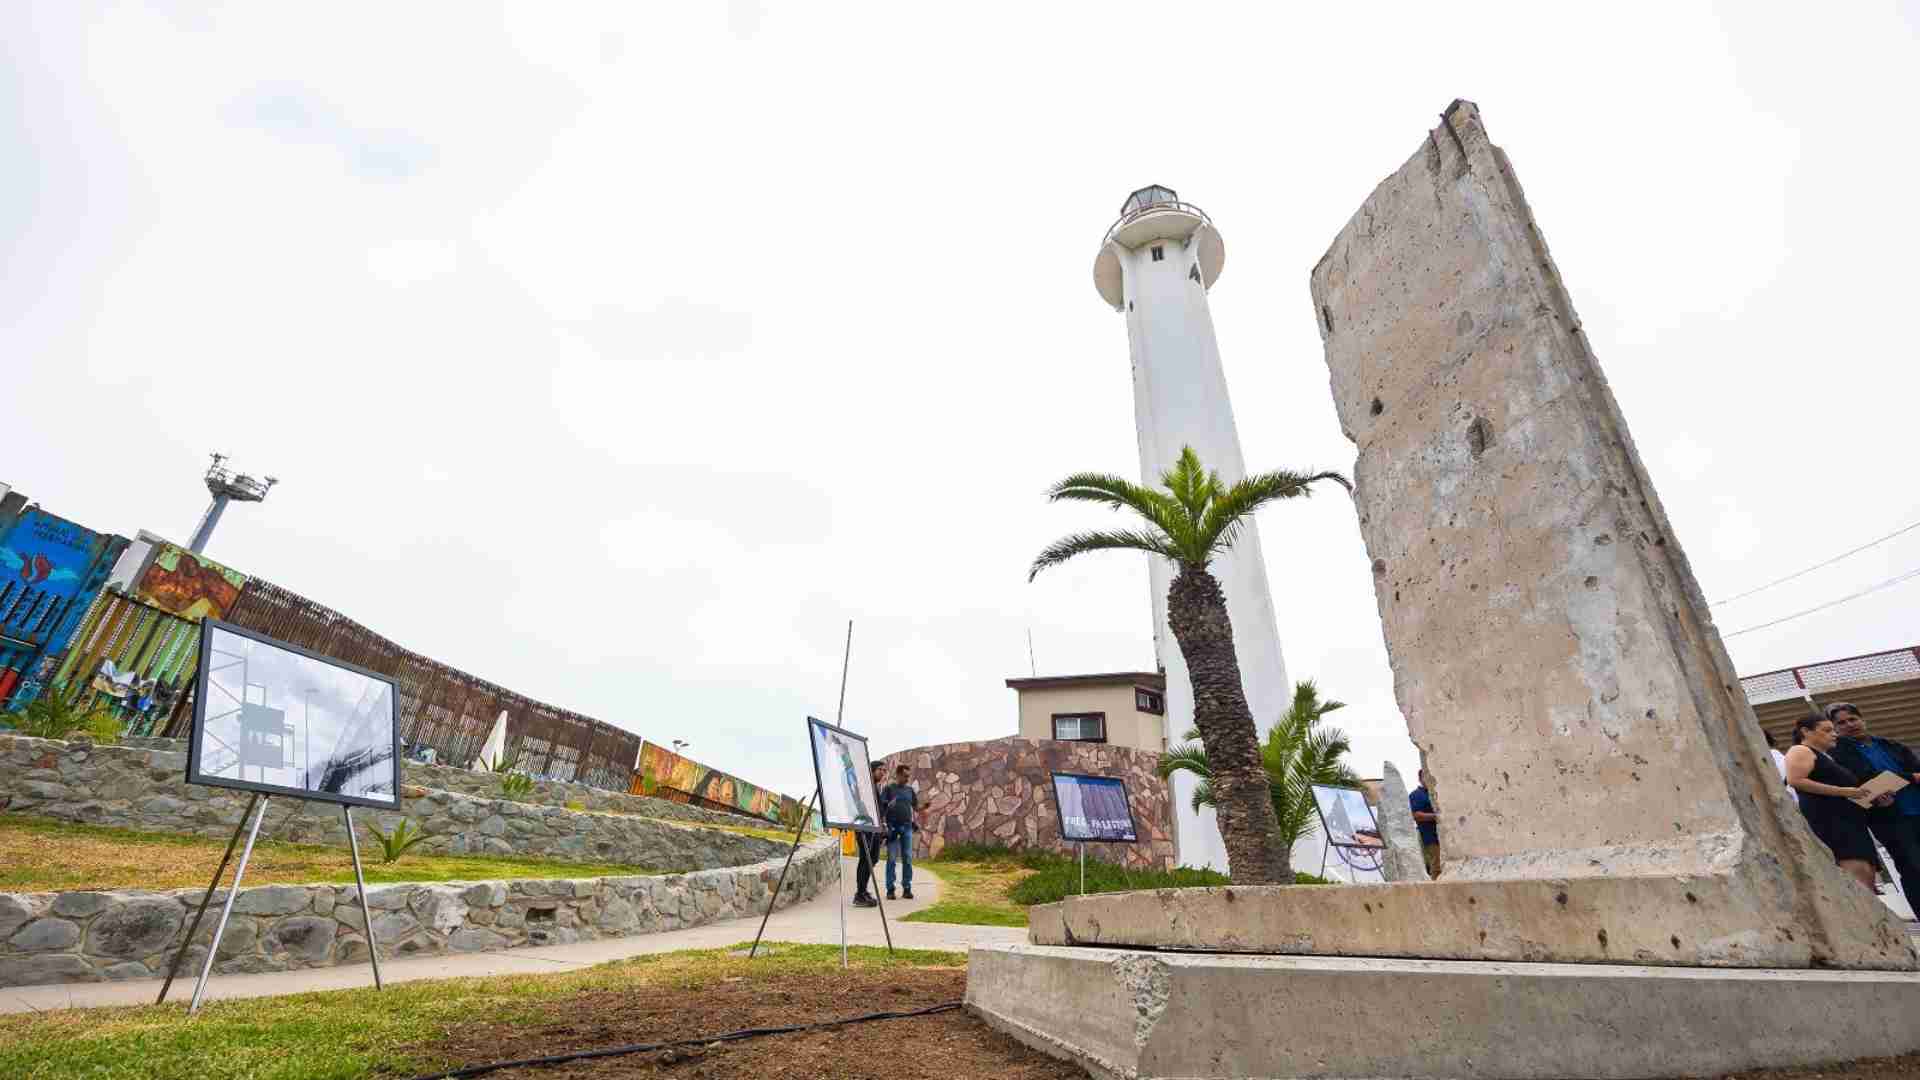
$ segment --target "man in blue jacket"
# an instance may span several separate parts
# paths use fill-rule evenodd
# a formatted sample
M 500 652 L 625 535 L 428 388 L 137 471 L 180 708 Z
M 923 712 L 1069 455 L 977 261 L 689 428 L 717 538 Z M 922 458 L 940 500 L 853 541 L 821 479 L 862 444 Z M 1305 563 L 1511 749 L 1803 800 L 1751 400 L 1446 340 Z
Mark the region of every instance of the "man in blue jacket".
M 1884 797 L 1869 811 L 1868 822 L 1873 835 L 1891 856 L 1901 889 L 1909 904 L 1917 903 L 1914 890 L 1920 887 L 1920 757 L 1902 743 L 1869 735 L 1863 715 L 1856 706 L 1845 702 L 1829 705 L 1825 714 L 1841 737 L 1829 756 L 1865 782 L 1884 771 L 1899 776 L 1910 784 L 1889 799 Z

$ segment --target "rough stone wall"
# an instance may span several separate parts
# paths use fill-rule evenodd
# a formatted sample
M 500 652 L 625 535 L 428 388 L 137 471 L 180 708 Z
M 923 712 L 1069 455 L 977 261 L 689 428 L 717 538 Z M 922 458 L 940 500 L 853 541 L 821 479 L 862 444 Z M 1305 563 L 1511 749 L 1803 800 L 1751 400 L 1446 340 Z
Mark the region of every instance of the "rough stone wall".
M 1357 445 L 1354 495 L 1401 708 L 1431 771 L 1444 782 L 1447 879 L 1703 878 L 1687 901 L 1713 900 L 1717 935 L 1700 955 L 1711 964 L 1778 956 L 1781 965 L 1910 966 L 1913 952 L 1878 904 L 1839 873 L 1783 793 L 1738 680 L 1507 159 L 1491 142 L 1473 104 L 1457 101 L 1408 162 L 1375 189 L 1314 269 L 1311 288 L 1341 427 Z M 1627 155 L 1606 167 L 1658 167 Z
M 1016 849 L 1044 849 L 1072 855 L 1077 846 L 1061 839 L 1049 774 L 1056 771 L 1124 778 L 1140 842 L 1133 844 L 1088 843 L 1087 857 L 1142 868 L 1172 868 L 1175 859 L 1168 786 L 1153 773 L 1158 754 L 1104 744 L 1012 737 L 998 740 L 937 745 L 903 751 L 884 759 L 889 769 L 906 762 L 925 811 L 926 826 L 916 835 L 916 856 L 933 857 L 954 842 L 996 844 Z
M 558 806 L 576 803 L 584 810 L 628 814 L 663 819 L 730 825 L 758 825 L 763 823 L 753 817 L 682 804 L 665 799 L 612 791 L 577 782 L 537 780 L 524 802 Z M 448 766 L 407 762 L 403 769 L 404 782 L 435 790 L 451 791 L 481 798 L 497 798 L 500 788 L 499 775 Z M 131 737 L 118 740 L 117 745 L 185 753 L 188 747 L 186 739 L 154 737 Z
M 658 932 L 762 913 L 784 862 L 782 858 L 682 875 L 374 886 L 368 900 L 382 958 L 496 950 Z M 182 943 L 204 890 L 0 894 L 0 987 L 161 977 Z M 270 885 L 240 890 L 214 968 L 220 974 L 252 973 L 367 962 L 368 939 L 356 891 L 353 885 Z M 825 837 L 802 847 L 781 889 L 780 908 L 809 899 L 835 879 L 839 844 Z M 227 891 L 217 891 L 181 967 L 182 980 L 196 977 Z
M 773 857 L 787 846 L 777 841 L 628 814 L 570 811 L 561 807 L 481 798 L 407 785 L 399 813 L 356 808 L 365 853 L 367 824 L 389 832 L 404 818 L 428 836 L 415 850 L 456 854 L 516 855 L 623 864 L 673 872 L 736 865 Z M 185 783 L 185 753 L 0 735 L 0 810 L 85 823 L 147 831 L 187 833 L 227 839 L 238 824 L 251 797 L 248 793 Z M 271 800 L 261 834 L 269 838 L 346 847 L 344 817 L 334 804 L 282 798 Z M 628 796 L 636 802 L 669 806 L 676 804 Z

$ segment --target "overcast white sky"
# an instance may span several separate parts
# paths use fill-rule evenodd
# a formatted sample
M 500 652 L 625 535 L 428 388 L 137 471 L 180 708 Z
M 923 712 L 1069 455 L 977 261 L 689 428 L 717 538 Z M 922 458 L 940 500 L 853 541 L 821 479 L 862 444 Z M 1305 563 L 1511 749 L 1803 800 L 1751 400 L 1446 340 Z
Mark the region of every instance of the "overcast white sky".
M 1214 216 L 1229 252 L 1212 304 L 1249 468 L 1352 467 L 1353 449 L 1338 431 L 1307 291 L 1309 269 L 1375 184 L 1411 154 L 1452 97 L 1471 97 L 1512 157 L 1704 590 L 1725 597 L 1917 520 L 1913 333 L 1920 16 L 1915 4 L 1617 6 L 1060 4 L 98 4 L 59 0 L 0 7 L 0 476 L 55 512 L 104 530 L 187 536 L 206 502 L 198 477 L 210 449 L 284 480 L 266 505 L 231 511 L 209 554 L 324 601 L 406 645 L 523 692 L 621 724 L 755 781 L 798 793 L 812 786 L 802 716 L 833 717 L 845 621 L 856 621 L 846 725 L 871 734 L 875 752 L 1014 732 L 1012 677 L 1028 672 L 1028 630 L 1043 674 L 1152 667 L 1145 563 L 1128 556 L 1092 557 L 1027 585 L 1025 566 L 1046 541 L 1106 515 L 1043 502 L 1044 486 L 1072 470 L 1137 468 L 1124 326 L 1090 282 L 1095 246 L 1129 189 L 1164 182 Z M 1395 701 L 1352 505 L 1332 496 L 1272 509 L 1261 522 L 1289 671 L 1345 701 L 1360 772 L 1413 757 Z M 1728 643 L 1743 673 L 1914 643 L 1919 580 Z M 1799 581 L 1714 610 L 1724 632 L 1795 612 L 1920 566 L 1918 531 Z

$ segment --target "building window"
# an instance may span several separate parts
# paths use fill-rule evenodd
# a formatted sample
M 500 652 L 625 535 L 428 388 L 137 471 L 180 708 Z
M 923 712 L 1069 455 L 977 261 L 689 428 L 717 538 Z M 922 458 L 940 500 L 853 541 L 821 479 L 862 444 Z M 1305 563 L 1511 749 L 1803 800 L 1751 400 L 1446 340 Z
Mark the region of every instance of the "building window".
M 1058 740 L 1098 742 L 1106 742 L 1104 713 L 1056 714 L 1052 715 L 1053 737 Z
M 1151 250 L 1151 257 L 1154 262 L 1164 261 L 1164 246 L 1154 246 Z
M 1164 696 L 1155 691 L 1140 688 L 1136 688 L 1136 708 L 1141 712 L 1159 715 L 1164 715 Z

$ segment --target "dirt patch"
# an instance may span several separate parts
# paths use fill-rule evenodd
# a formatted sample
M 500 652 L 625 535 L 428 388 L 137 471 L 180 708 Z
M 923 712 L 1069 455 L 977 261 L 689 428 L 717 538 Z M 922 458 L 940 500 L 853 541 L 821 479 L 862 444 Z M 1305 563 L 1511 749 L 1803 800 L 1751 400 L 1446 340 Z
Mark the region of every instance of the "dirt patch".
M 1718 1080 L 1912 1080 L 1920 1075 L 1920 1055 L 1909 1055 L 1896 1058 L 1866 1059 L 1845 1064 L 1765 1071 L 1743 1072 L 1723 1077 Z
M 963 968 L 924 968 L 736 977 L 694 988 L 652 987 L 585 993 L 537 1005 L 522 1016 L 450 1029 L 438 1040 L 405 1049 L 467 1065 L 566 1053 L 587 1049 L 698 1038 L 751 1028 L 788 1026 L 875 1012 L 907 1011 L 962 999 L 967 974 Z M 960 1010 L 927 1016 L 869 1022 L 838 1028 L 541 1067 L 505 1070 L 487 1075 L 505 1080 L 570 1080 L 624 1077 L 697 1077 L 844 1078 L 880 1080 L 988 1076 L 1018 1080 L 1080 1080 L 1086 1075 L 1078 1068 L 1023 1047 Z

